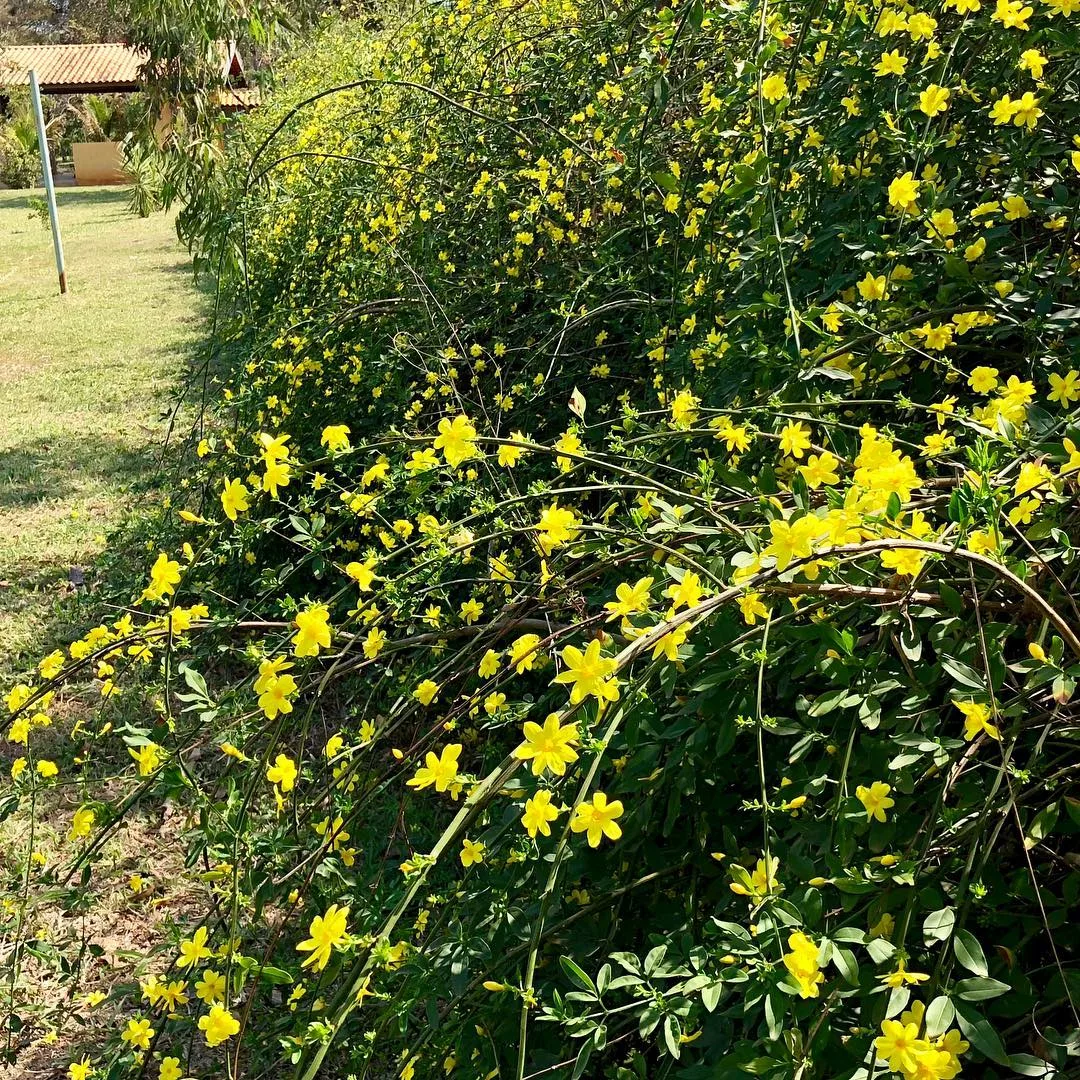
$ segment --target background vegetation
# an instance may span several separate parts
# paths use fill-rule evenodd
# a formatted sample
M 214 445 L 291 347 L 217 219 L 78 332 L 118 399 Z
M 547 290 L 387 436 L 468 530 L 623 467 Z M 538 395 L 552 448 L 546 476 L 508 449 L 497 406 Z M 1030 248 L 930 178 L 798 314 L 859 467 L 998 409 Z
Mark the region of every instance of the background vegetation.
M 71 1075 L 509 1076 L 866 1078 L 894 1072 L 915 1080 L 1065 1073 L 1076 1057 L 1076 712 L 1077 303 L 1076 29 L 1072 4 L 954 1 L 941 8 L 692 4 L 666 7 L 465 0 L 323 29 L 215 167 L 182 224 L 221 283 L 219 373 L 207 366 L 186 388 L 208 402 L 192 434 L 190 470 L 115 552 L 116 607 L 65 651 L 48 655 L 7 697 L 15 755 L 8 813 L 70 812 L 70 837 L 39 859 L 28 841 L 6 913 L 15 1015 L 26 1001 L 21 959 L 51 960 L 77 994 L 82 954 L 76 942 L 32 940 L 37 899 L 93 910 L 98 853 L 140 805 L 184 806 L 190 875 L 207 889 L 110 992 L 123 1014 L 113 1038 L 91 1040 Z M 93 719 L 61 723 L 68 702 L 95 703 Z

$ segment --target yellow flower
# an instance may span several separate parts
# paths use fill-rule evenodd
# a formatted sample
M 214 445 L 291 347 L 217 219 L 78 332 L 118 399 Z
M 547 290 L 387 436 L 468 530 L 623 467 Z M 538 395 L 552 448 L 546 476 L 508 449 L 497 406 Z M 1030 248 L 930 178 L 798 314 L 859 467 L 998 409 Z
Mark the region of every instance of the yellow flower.
M 761 88 L 762 95 L 770 104 L 774 104 L 783 99 L 788 94 L 788 90 L 785 77 L 781 74 L 771 74 L 762 81 Z
M 346 425 L 332 425 L 324 427 L 320 439 L 320 444 L 328 449 L 331 453 L 343 451 L 350 448 L 350 428 Z
M 908 17 L 906 28 L 913 41 L 932 37 L 937 27 L 937 20 L 923 12 L 916 12 Z
M 793 560 L 808 558 L 812 553 L 813 542 L 818 526 L 818 520 L 810 515 L 796 520 L 794 524 L 780 519 L 773 520 L 769 524 L 771 540 L 761 554 L 774 556 L 777 571 L 783 572 Z
M 281 753 L 276 756 L 274 764 L 266 769 L 266 778 L 270 783 L 278 785 L 283 794 L 292 791 L 299 773 L 294 761 L 285 754 Z
M 88 1057 L 84 1056 L 80 1062 L 71 1062 L 68 1067 L 68 1080 L 88 1080 L 92 1069 L 91 1061 Z
M 480 662 L 477 673 L 482 678 L 490 678 L 498 672 L 499 664 L 499 655 L 496 651 L 489 648 L 485 653 Z
M 618 680 L 613 676 L 619 663 L 613 658 L 601 657 L 601 642 L 594 638 L 584 652 L 575 646 L 569 645 L 564 648 L 561 655 L 567 669 L 556 676 L 553 682 L 571 685 L 570 704 L 578 704 L 589 696 L 594 696 L 601 702 L 619 700 Z
M 207 1004 L 223 1001 L 226 985 L 224 976 L 208 968 L 203 971 L 201 978 L 195 984 L 195 991 L 198 998 Z
M 135 748 L 129 747 L 128 753 L 137 763 L 140 776 L 150 776 L 160 765 L 163 757 L 161 749 L 158 745 L 152 742 L 148 742 Z
M 162 1059 L 160 1066 L 157 1080 L 183 1080 L 183 1072 L 178 1058 L 173 1056 L 169 1056 Z
M 288 673 L 269 679 L 258 699 L 258 704 L 268 719 L 274 720 L 279 714 L 289 714 L 293 708 L 290 698 L 297 691 L 297 685 L 294 678 Z
M 1024 93 L 1020 99 L 1013 104 L 1012 119 L 1014 126 L 1023 126 L 1032 131 L 1037 125 L 1037 120 L 1045 114 L 1038 106 L 1040 99 L 1029 91 Z
M 121 1039 L 135 1049 L 145 1050 L 149 1048 L 150 1042 L 155 1033 L 148 1019 L 128 1019 L 127 1025 L 121 1035 Z
M 1050 401 L 1056 402 L 1066 409 L 1075 400 L 1080 400 L 1080 371 L 1072 368 L 1063 376 L 1053 372 L 1049 377 L 1051 389 L 1047 396 Z
M 556 463 L 561 472 L 567 472 L 572 466 L 572 457 L 582 457 L 580 452 L 582 444 L 577 434 L 571 431 L 567 431 L 555 442 L 554 448 L 561 453 L 556 459 Z
M 573 747 L 579 739 L 579 732 L 575 723 L 561 726 L 558 713 L 550 713 L 542 726 L 532 721 L 526 721 L 523 727 L 524 742 L 514 750 L 514 756 L 520 760 L 530 760 L 533 774 L 539 776 L 546 770 L 560 777 L 565 774 L 567 764 L 577 760 L 578 756 Z
M 863 805 L 866 811 L 868 821 L 872 819 L 882 822 L 886 822 L 886 811 L 895 805 L 895 801 L 889 797 L 891 786 L 881 781 L 876 781 L 869 787 L 861 785 L 856 788 L 856 796 Z
M 208 1046 L 215 1047 L 239 1032 L 240 1028 L 239 1021 L 222 1005 L 216 1004 L 211 1007 L 210 1013 L 199 1018 L 198 1027 L 203 1033 Z
M 886 299 L 888 294 L 886 275 L 875 276 L 872 272 L 868 271 L 864 277 L 857 284 L 858 290 L 862 298 L 868 302 Z
M 435 450 L 441 450 L 448 465 L 452 468 L 456 468 L 465 461 L 475 456 L 477 452 L 475 441 L 477 436 L 476 429 L 468 418 L 464 414 L 456 416 L 452 421 L 445 418 L 439 421 L 438 434 L 433 444 Z
M 883 567 L 890 569 L 898 576 L 916 576 L 922 568 L 926 557 L 925 553 L 911 548 L 899 548 L 881 552 L 880 559 Z
M 176 962 L 176 966 L 181 969 L 196 965 L 202 960 L 212 955 L 212 951 L 207 947 L 208 931 L 206 927 L 199 927 L 195 932 L 192 938 L 181 942 L 179 948 L 179 956 Z
M 331 629 L 329 625 L 329 612 L 326 605 L 316 604 L 297 614 L 293 623 L 297 631 L 293 638 L 294 654 L 299 657 L 318 656 L 321 649 L 329 648 L 331 641 Z
M 919 196 L 920 181 L 916 180 L 912 172 L 909 171 L 894 179 L 890 184 L 888 190 L 888 202 L 893 208 L 910 214 L 918 211 L 917 201 Z
M 980 394 L 990 393 L 998 384 L 999 369 L 987 366 L 977 366 L 970 374 L 967 381 L 973 391 Z
M 145 598 L 157 600 L 174 593 L 176 584 L 180 581 L 181 576 L 179 562 L 169 559 L 165 553 L 160 553 L 150 571 L 150 585 L 145 589 L 143 594 Z
M 990 18 L 1001 22 L 1005 28 L 1013 28 L 1025 31 L 1029 29 L 1027 20 L 1033 13 L 1032 7 L 1024 5 L 1023 0 L 997 0 L 996 8 Z
M 291 467 L 286 461 L 278 459 L 268 459 L 264 461 L 265 470 L 262 480 L 262 489 L 270 494 L 272 498 L 278 498 L 278 488 L 287 486 L 291 481 Z
M 249 490 L 240 479 L 226 479 L 220 496 L 223 509 L 229 520 L 236 521 L 239 513 L 249 510 Z
M 811 445 L 811 430 L 800 422 L 789 421 L 781 432 L 780 439 L 780 448 L 782 453 L 797 459 L 801 459 L 804 453 Z
M 652 655 L 653 660 L 659 659 L 662 654 L 670 661 L 675 663 L 678 659 L 678 649 L 686 641 L 690 628 L 687 623 L 681 623 L 672 630 L 661 637 L 655 643 Z
M 70 841 L 88 836 L 92 830 L 95 822 L 95 811 L 91 808 L 79 808 L 73 815 L 69 836 Z
M 514 444 L 526 442 L 527 438 L 521 431 L 512 431 L 510 437 L 513 442 L 500 444 L 498 448 L 497 459 L 500 466 L 508 468 L 514 468 L 523 454 L 528 452 L 524 446 Z
M 747 625 L 753 626 L 758 618 L 766 619 L 769 614 L 769 609 L 762 601 L 759 593 L 751 591 L 743 594 L 737 601 L 744 620 Z
M 799 466 L 799 470 L 810 489 L 815 490 L 823 485 L 833 485 L 839 483 L 839 476 L 836 471 L 839 464 L 838 459 L 828 451 L 824 451 L 821 455 L 814 454 L 809 456 L 805 465 Z
M 663 594 L 671 600 L 671 609 L 673 613 L 683 606 L 694 607 L 700 602 L 704 592 L 701 586 L 699 575 L 693 571 L 686 571 L 680 580 L 668 587 Z
M 966 261 L 971 262 L 977 261 L 985 253 L 987 244 L 985 237 L 980 237 L 971 244 L 966 246 L 963 253 Z
M 900 959 L 895 971 L 879 977 L 879 981 L 891 988 L 896 988 L 906 985 L 916 985 L 929 980 L 930 976 L 924 973 L 910 972 L 906 970 L 904 961 Z
M 540 641 L 539 634 L 526 634 L 518 637 L 510 646 L 508 659 L 517 674 L 521 674 L 527 670 L 531 670 L 538 656 L 536 648 Z
M 458 761 L 462 748 L 462 744 L 447 744 L 438 756 L 432 751 L 426 752 L 425 765 L 418 767 L 414 777 L 406 781 L 407 785 L 418 790 L 434 785 L 437 792 L 442 793 L 456 780 L 458 773 Z
M 465 837 L 459 857 L 463 867 L 468 868 L 473 865 L 484 862 L 485 846 L 482 842 L 474 842 Z
M 387 640 L 387 635 L 379 627 L 372 627 L 369 631 L 364 640 L 362 646 L 365 657 L 370 660 L 376 659 L 382 649 L 385 645 Z
M 375 578 L 375 568 L 378 561 L 372 556 L 363 562 L 354 561 L 347 564 L 345 568 L 346 574 L 356 582 L 360 592 L 369 591 Z
M 884 1020 L 882 1024 L 882 1035 L 876 1039 L 874 1045 L 878 1059 L 886 1062 L 890 1070 L 907 1074 L 913 1073 L 915 1069 L 916 1055 L 920 1049 L 928 1048 L 929 1044 L 918 1038 L 918 1027 L 914 1024 L 906 1025 L 896 1020 Z
M 1048 62 L 1047 58 L 1036 49 L 1030 48 L 1022 52 L 1017 65 L 1020 70 L 1028 71 L 1035 80 L 1041 80 L 1044 68 Z
M 438 460 L 433 450 L 425 448 L 413 452 L 410 459 L 404 466 L 407 472 L 416 474 L 431 470 L 438 466 Z
M 433 702 L 440 689 L 439 685 L 432 680 L 425 679 L 417 685 L 413 692 L 413 697 L 423 705 L 428 706 Z
M 576 807 L 575 815 L 571 823 L 571 830 L 575 833 L 586 832 L 589 846 L 595 848 L 599 846 L 601 838 L 605 836 L 614 841 L 621 837 L 622 831 L 616 820 L 623 815 L 623 805 L 618 799 L 609 803 L 605 794 L 597 791 L 590 802 L 583 802 Z
M 881 52 L 880 60 L 875 69 L 875 76 L 882 77 L 893 75 L 903 75 L 909 59 L 896 50 L 890 52 L 886 51 Z
M 333 904 L 329 907 L 324 915 L 314 917 L 310 925 L 309 938 L 297 944 L 297 951 L 311 953 L 303 962 L 302 967 L 314 966 L 315 970 L 322 971 L 328 963 L 334 948 L 340 948 L 347 935 L 347 919 L 350 909 Z
M 671 411 L 672 425 L 677 429 L 683 430 L 688 429 L 697 421 L 700 399 L 689 391 L 684 389 L 677 394 L 670 406 Z
M 581 520 L 573 510 L 559 506 L 557 500 L 549 506 L 543 509 L 536 529 L 540 546 L 545 554 L 550 554 L 553 550 L 566 543 L 571 543 L 577 536 L 580 530 Z
M 1003 201 L 1003 207 L 1005 219 L 1012 221 L 1026 218 L 1030 216 L 1031 211 L 1023 196 L 1017 195 L 1013 195 L 1006 197 Z
M 953 703 L 965 717 L 964 736 L 965 741 L 970 741 L 981 732 L 985 732 L 989 738 L 1000 741 L 1000 734 L 998 728 L 990 721 L 991 713 L 989 707 L 985 704 L 972 701 L 954 701 Z
M 1063 440 L 1063 447 L 1065 451 L 1069 456 L 1067 460 L 1061 467 L 1059 471 L 1059 475 L 1064 476 L 1073 472 L 1080 471 L 1080 450 L 1072 440 L 1067 438 Z
M 948 100 L 950 96 L 950 89 L 934 84 L 929 84 L 920 94 L 919 107 L 922 112 L 929 117 L 933 117 L 946 110 L 948 106 Z
M 531 838 L 535 839 L 538 832 L 546 837 L 551 835 L 550 823 L 556 820 L 559 815 L 559 809 L 551 804 L 551 791 L 541 789 L 531 798 L 526 801 L 524 814 L 522 815 L 521 822 Z
M 621 583 L 616 588 L 616 600 L 605 604 L 605 608 L 609 613 L 607 622 L 620 617 L 626 618 L 632 615 L 646 611 L 650 602 L 650 590 L 654 581 L 654 577 L 642 577 L 632 586 L 628 583 Z
M 804 933 L 799 931 L 790 935 L 788 939 L 789 952 L 783 955 L 783 963 L 798 984 L 800 997 L 804 999 L 819 997 L 819 986 L 825 979 L 818 966 L 818 946 Z

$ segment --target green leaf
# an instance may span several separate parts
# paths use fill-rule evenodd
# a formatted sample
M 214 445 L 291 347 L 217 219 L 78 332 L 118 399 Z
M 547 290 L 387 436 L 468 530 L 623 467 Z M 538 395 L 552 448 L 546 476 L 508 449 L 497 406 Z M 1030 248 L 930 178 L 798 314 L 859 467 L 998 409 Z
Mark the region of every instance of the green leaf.
M 275 985 L 291 984 L 294 980 L 292 974 L 285 970 L 271 966 L 266 966 L 258 969 L 256 973 L 258 978 Z
M 886 1011 L 886 1017 L 891 1018 L 900 1014 L 907 1006 L 911 997 L 911 991 L 909 987 L 905 986 L 899 986 L 891 989 Z
M 955 1010 L 952 1002 L 947 996 L 937 996 L 927 1007 L 925 1015 L 926 1033 L 928 1038 L 934 1039 L 941 1035 L 949 1028 L 955 1016 Z
M 909 624 L 902 629 L 899 637 L 901 651 L 911 662 L 917 662 L 921 658 L 923 645 L 921 636 L 915 624 Z
M 933 912 L 925 918 L 923 925 L 923 932 L 924 938 L 928 943 L 932 941 L 946 941 L 952 934 L 955 922 L 955 910 L 950 907 Z
M 959 930 L 953 939 L 953 948 L 958 961 L 967 969 L 980 976 L 988 976 L 988 967 L 982 947 L 974 936 L 968 930 Z
M 962 999 L 971 1001 L 986 1000 L 998 997 L 1008 992 L 1012 989 L 1009 984 L 987 977 L 981 977 L 958 981 L 952 989 L 956 996 Z
M 772 1041 L 779 1039 L 783 1029 L 783 1024 L 786 1012 L 786 998 L 779 992 L 770 990 L 766 996 L 765 1009 L 765 1014 L 769 1037 Z
M 941 661 L 942 666 L 955 681 L 967 689 L 982 691 L 986 689 L 986 681 L 984 677 L 967 665 L 952 657 L 942 656 Z
M 955 615 L 960 615 L 965 607 L 960 592 L 943 582 L 938 584 L 938 592 L 945 606 Z
M 591 1040 L 585 1042 L 577 1056 L 571 1076 L 571 1080 L 578 1080 L 584 1073 L 593 1049 L 593 1044 Z
M 1025 849 L 1030 851 L 1052 833 L 1057 822 L 1059 814 L 1059 802 L 1055 801 L 1040 811 L 1033 820 L 1024 840 Z
M 667 952 L 667 945 L 661 945 L 654 948 L 646 955 L 644 963 L 644 971 L 647 976 L 652 976 L 659 968 L 663 962 Z
M 595 995 L 597 992 L 596 987 L 591 978 L 569 957 L 563 955 L 559 957 L 559 962 L 564 972 L 570 980 L 583 989 Z
M 1008 1067 L 1009 1058 L 999 1037 L 985 1017 L 966 1002 L 956 1002 L 955 1006 L 957 1022 L 964 1037 L 977 1049 L 987 1057 L 999 1064 Z
M 1052 1065 L 1040 1058 L 1026 1054 L 1015 1054 L 1010 1056 L 1009 1065 L 1015 1073 L 1023 1076 L 1049 1079 L 1057 1074 L 1057 1070 Z
M 724 982 L 717 981 L 704 988 L 701 993 L 702 1004 L 709 1013 L 713 1012 L 716 1008 L 720 1000 L 724 987 Z
M 664 1041 L 668 1051 L 674 1059 L 678 1059 L 681 1054 L 681 1048 L 680 1039 L 681 1031 L 678 1018 L 669 1013 L 664 1019 L 663 1030 Z
M 859 983 L 859 972 L 857 960 L 850 950 L 834 947 L 832 961 L 843 977 L 851 985 L 856 987 Z

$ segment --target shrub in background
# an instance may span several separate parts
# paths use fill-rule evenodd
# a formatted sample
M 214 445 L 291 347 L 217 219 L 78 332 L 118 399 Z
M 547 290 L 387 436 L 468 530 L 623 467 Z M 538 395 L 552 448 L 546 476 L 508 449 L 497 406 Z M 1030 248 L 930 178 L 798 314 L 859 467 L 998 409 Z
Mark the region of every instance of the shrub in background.
M 267 107 L 245 120 L 226 191 L 204 193 L 201 258 L 220 271 L 229 369 L 193 437 L 190 468 L 142 534 L 148 569 L 125 612 L 116 611 L 10 692 L 14 814 L 60 798 L 71 815 L 70 840 L 43 872 L 26 856 L 8 930 L 18 956 L 35 902 L 94 903 L 100 846 L 136 807 L 169 799 L 189 809 L 189 863 L 212 894 L 144 958 L 142 984 L 113 988 L 127 1014 L 115 1038 L 87 1049 L 87 1074 L 366 1076 L 846 1077 L 1054 1076 L 1076 1059 L 1076 738 L 1077 341 L 1075 17 L 1069 3 L 815 8 L 689 4 L 666 8 L 466 1 L 385 16 L 377 29 L 332 25 L 291 64 Z M 61 704 L 99 700 L 102 717 L 76 724 L 70 748 L 42 757 Z

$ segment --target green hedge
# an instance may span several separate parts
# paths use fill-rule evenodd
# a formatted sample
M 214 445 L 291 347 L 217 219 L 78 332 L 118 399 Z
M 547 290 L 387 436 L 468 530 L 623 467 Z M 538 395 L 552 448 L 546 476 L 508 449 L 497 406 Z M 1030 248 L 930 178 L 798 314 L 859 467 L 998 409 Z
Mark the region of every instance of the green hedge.
M 105 1076 L 175 1056 L 162 1075 L 569 1077 L 791 1078 L 1055 1076 L 1076 1063 L 1077 831 L 1075 682 L 1080 654 L 1076 570 L 1080 308 L 1077 304 L 1077 41 L 1072 5 L 956 0 L 933 12 L 865 5 L 626 5 L 462 0 L 325 29 L 281 74 L 279 87 L 230 144 L 227 188 L 205 196 L 202 258 L 221 270 L 229 370 L 194 436 L 188 473 L 142 536 L 148 547 L 136 614 L 94 629 L 8 699 L 26 764 L 13 784 L 23 814 L 55 789 L 79 815 L 58 868 L 34 878 L 92 905 L 99 845 L 133 807 L 172 798 L 192 808 L 189 863 L 213 895 L 149 955 L 147 971 L 187 987 L 183 1006 L 154 984 L 115 992 L 131 1021 L 87 1060 Z M 57 777 L 43 776 L 35 740 L 54 700 L 102 695 L 111 726 L 81 724 Z

